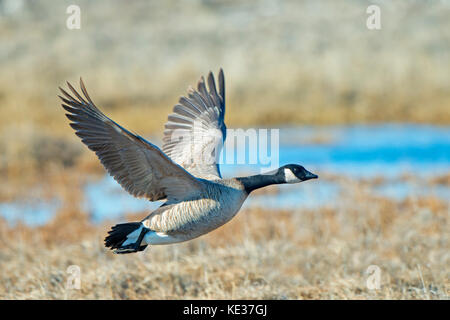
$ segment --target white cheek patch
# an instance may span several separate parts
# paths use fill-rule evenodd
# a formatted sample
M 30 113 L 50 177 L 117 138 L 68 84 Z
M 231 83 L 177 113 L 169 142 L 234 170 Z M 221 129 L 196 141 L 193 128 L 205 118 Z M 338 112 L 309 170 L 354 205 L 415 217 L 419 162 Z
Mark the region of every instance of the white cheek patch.
M 290 169 L 284 168 L 284 172 L 286 183 L 297 183 L 302 181 L 300 179 L 296 177 Z

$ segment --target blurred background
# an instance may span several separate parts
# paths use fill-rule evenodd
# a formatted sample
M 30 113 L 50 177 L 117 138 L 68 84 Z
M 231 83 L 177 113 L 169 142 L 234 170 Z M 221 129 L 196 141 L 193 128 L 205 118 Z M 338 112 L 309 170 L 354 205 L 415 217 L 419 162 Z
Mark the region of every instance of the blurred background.
M 261 298 L 272 299 L 359 298 L 446 299 L 449 293 L 450 103 L 450 1 L 436 1 L 246 1 L 190 0 L 178 1 L 48 1 L 0 0 L 0 244 L 0 298 L 120 298 Z M 301 163 L 321 178 L 300 185 L 275 187 L 254 194 L 233 221 L 209 235 L 185 244 L 151 248 L 143 254 L 117 257 L 106 251 L 101 242 L 110 226 L 120 221 L 140 219 L 160 204 L 132 198 L 107 175 L 95 155 L 84 147 L 68 124 L 57 95 L 67 80 L 76 86 L 81 76 L 95 104 L 118 123 L 160 145 L 165 120 L 180 96 L 204 74 L 225 70 L 227 93 L 226 123 L 229 128 L 280 128 L 280 164 Z M 67 266 L 80 265 L 83 281 L 80 291 L 66 289 Z M 381 30 L 368 30 L 366 8 L 375 3 L 381 10 Z M 81 29 L 66 28 L 67 8 L 74 3 L 81 8 Z M 381 269 L 381 288 L 373 291 L 366 287 L 367 269 L 372 264 Z M 224 166 L 223 176 L 255 173 L 259 166 Z

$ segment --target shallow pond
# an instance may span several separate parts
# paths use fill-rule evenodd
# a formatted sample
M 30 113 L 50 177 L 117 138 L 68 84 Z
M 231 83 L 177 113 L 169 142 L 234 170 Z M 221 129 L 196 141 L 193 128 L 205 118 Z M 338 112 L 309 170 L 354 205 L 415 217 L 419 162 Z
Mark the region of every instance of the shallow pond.
M 320 206 L 332 206 L 338 203 L 342 189 L 335 180 L 323 178 L 322 174 L 355 179 L 386 178 L 385 182 L 376 185 L 371 192 L 377 195 L 398 199 L 402 199 L 411 196 L 418 197 L 431 195 L 444 199 L 450 199 L 450 189 L 447 184 L 424 188 L 420 183 L 413 183 L 400 177 L 407 174 L 419 180 L 450 173 L 450 127 L 404 124 L 385 124 L 381 125 L 369 125 L 286 128 L 280 130 L 279 164 L 299 163 L 322 178 L 297 185 L 280 186 L 279 192 L 251 196 L 244 206 L 259 206 L 271 209 L 294 208 L 312 208 Z M 100 221 L 105 218 L 122 220 L 124 213 L 146 211 L 150 212 L 162 202 L 151 203 L 142 199 L 136 199 L 129 195 L 108 175 L 102 179 L 86 185 L 84 191 L 85 196 L 84 209 L 91 214 L 93 221 Z M 53 216 L 61 204 L 56 200 L 49 203 L 0 203 L 0 214 L 12 223 L 20 220 L 32 225 L 43 224 Z M 261 162 L 253 165 L 227 164 L 221 166 L 222 176 L 227 177 L 243 174 L 255 174 L 260 172 Z

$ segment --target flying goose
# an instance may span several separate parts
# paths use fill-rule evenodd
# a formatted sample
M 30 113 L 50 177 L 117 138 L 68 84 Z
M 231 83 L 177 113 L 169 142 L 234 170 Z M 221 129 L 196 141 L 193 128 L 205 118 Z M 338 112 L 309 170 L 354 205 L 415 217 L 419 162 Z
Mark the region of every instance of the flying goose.
M 161 206 L 139 222 L 123 223 L 113 226 L 105 240 L 105 246 L 117 253 L 131 253 L 144 250 L 148 245 L 156 245 L 176 243 L 193 239 L 205 234 L 223 225 L 235 216 L 248 196 L 253 190 L 274 184 L 296 183 L 319 177 L 301 166 L 294 164 L 285 165 L 270 173 L 227 179 L 222 179 L 216 157 L 220 152 L 226 137 L 226 127 L 224 122 L 225 106 L 225 86 L 223 70 L 221 68 L 218 77 L 218 91 L 211 71 L 207 77 L 207 87 L 202 76 L 198 83 L 197 89 L 189 88 L 187 97 L 181 97 L 168 118 L 165 128 L 162 150 L 140 136 L 129 131 L 102 113 L 95 105 L 88 94 L 81 78 L 80 85 L 84 98 L 67 82 L 72 95 L 60 87 L 63 96 L 59 96 L 71 126 L 87 147 L 94 151 L 110 175 L 127 191 L 135 197 L 144 197 L 151 201 L 166 200 Z

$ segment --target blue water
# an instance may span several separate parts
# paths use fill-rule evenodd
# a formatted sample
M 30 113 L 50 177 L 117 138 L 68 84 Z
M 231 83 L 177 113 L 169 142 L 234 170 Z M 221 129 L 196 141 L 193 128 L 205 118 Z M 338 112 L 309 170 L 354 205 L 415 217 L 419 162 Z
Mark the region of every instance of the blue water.
M 450 127 L 443 127 L 407 124 L 386 124 L 384 125 L 368 125 L 317 127 L 289 128 L 280 130 L 280 144 L 279 161 L 281 165 L 289 163 L 299 163 L 308 168 L 358 177 L 372 177 L 377 175 L 394 177 L 407 172 L 420 176 L 442 174 L 450 171 Z M 236 166 L 222 166 L 222 173 L 232 174 L 237 169 L 258 171 L 261 164 L 253 166 L 240 165 Z M 328 137 L 330 140 L 317 144 L 308 143 L 308 139 L 318 135 Z
M 426 188 L 400 180 L 392 181 L 405 173 L 421 179 L 450 172 L 450 127 L 404 124 L 386 124 L 384 125 L 368 125 L 317 127 L 285 128 L 280 130 L 279 164 L 295 163 L 304 165 L 307 169 L 319 175 L 326 173 L 354 178 L 384 177 L 390 179 L 388 183 L 380 185 L 372 191 L 376 194 L 401 199 L 410 196 L 418 197 L 432 195 L 445 199 L 450 199 L 450 188 L 444 185 Z M 150 211 L 159 206 L 162 202 L 152 203 L 142 199 L 135 199 L 127 193 L 110 177 L 105 175 L 103 179 L 86 185 L 84 190 L 85 198 L 83 209 L 91 213 L 91 218 L 95 222 L 105 219 L 122 219 L 126 213 L 146 211 Z M 280 193 L 251 196 L 244 206 L 262 206 L 266 208 L 310 208 L 333 205 L 338 202 L 341 190 L 339 185 L 332 181 L 322 179 L 295 185 L 280 186 Z M 45 223 L 58 211 L 58 200 L 47 203 L 8 203 L 0 204 L 0 214 L 10 222 L 23 221 L 28 224 L 37 225 Z M 220 167 L 224 178 L 244 174 L 256 174 L 261 172 L 261 162 L 251 165 L 224 164 Z M 322 137 L 319 143 L 315 143 L 317 137 Z
M 153 202 L 143 199 L 138 199 L 130 195 L 120 187 L 120 186 L 113 178 L 106 174 L 105 177 L 98 181 L 87 185 L 84 190 L 85 198 L 85 203 L 82 205 L 84 210 L 91 213 L 91 218 L 94 222 L 98 222 L 106 218 L 111 219 L 117 219 L 124 218 L 127 213 L 146 211 L 147 209 L 149 212 L 160 206 L 163 202 L 161 201 Z
M 0 203 L 0 214 L 9 224 L 13 226 L 20 222 L 24 223 L 31 226 L 35 226 L 42 225 L 46 223 L 52 218 L 53 218 L 61 204 L 57 199 L 53 199 L 53 200 L 49 202 L 37 201 L 32 201 L 17 203 L 19 202 L 7 203 Z

